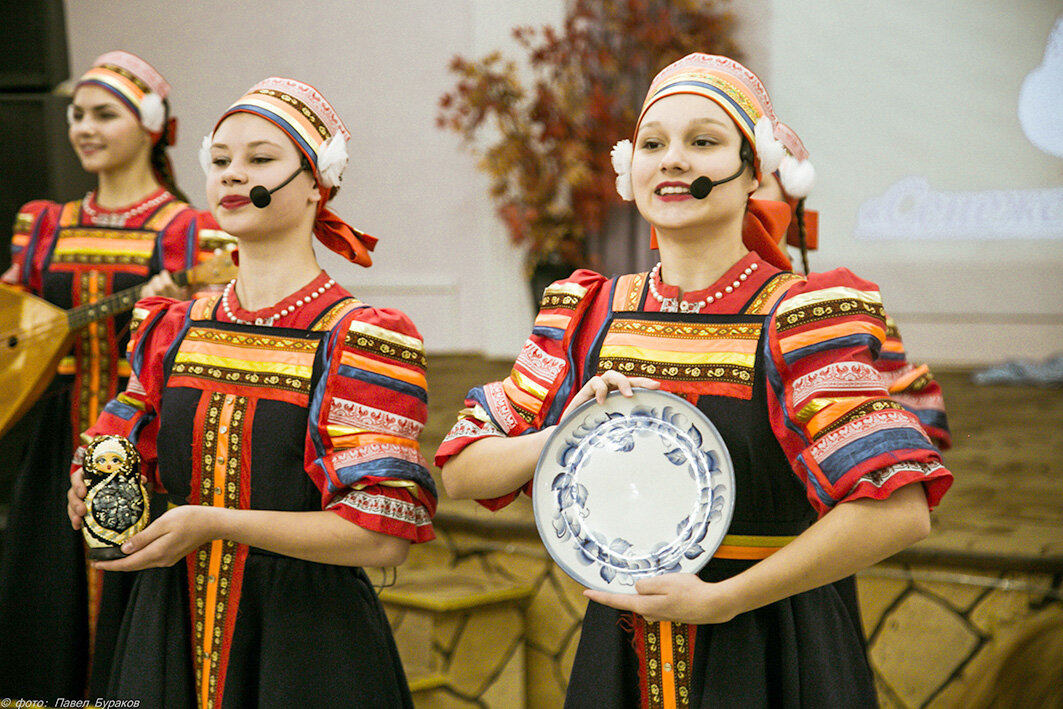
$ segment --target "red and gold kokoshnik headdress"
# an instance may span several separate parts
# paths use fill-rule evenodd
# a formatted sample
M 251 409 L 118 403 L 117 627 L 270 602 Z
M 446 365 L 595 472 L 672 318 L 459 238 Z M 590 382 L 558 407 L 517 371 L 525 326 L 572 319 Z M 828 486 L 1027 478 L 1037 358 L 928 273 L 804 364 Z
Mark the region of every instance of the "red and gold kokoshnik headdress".
M 87 85 L 93 85 L 101 87 L 115 95 L 139 120 L 152 137 L 152 142 L 156 144 L 165 133 L 167 137 L 166 145 L 172 145 L 175 141 L 176 121 L 172 117 L 168 122 L 164 102 L 170 92 L 171 86 L 152 65 L 134 54 L 119 49 L 96 57 L 92 67 L 81 76 L 74 89 Z
M 789 196 L 797 198 L 806 196 L 811 189 L 814 176 L 807 152 L 794 132 L 776 118 L 769 95 L 757 75 L 734 60 L 724 56 L 692 53 L 662 69 L 651 82 L 634 131 L 636 135 L 647 110 L 660 99 L 679 94 L 692 94 L 705 97 L 719 105 L 731 118 L 756 154 L 754 169 L 758 178 L 765 174 L 779 171 L 780 181 Z M 616 144 L 611 152 L 613 165 L 618 175 L 616 183 L 618 193 L 627 201 L 634 200 L 630 173 L 633 148 L 631 141 L 625 140 Z M 789 259 L 776 247 L 772 248 L 766 243 L 755 248 L 766 258 L 780 266 L 789 267 Z M 787 226 L 774 219 L 758 219 L 764 226 L 763 240 L 769 240 L 774 232 Z M 755 217 L 770 210 L 759 200 L 751 200 L 750 208 Z M 746 227 L 747 242 L 751 241 Z
M 250 113 L 271 122 L 286 133 L 309 163 L 322 194 L 314 229 L 315 236 L 328 248 L 354 263 L 367 267 L 373 264 L 369 252 L 374 249 L 377 239 L 353 228 L 326 207 L 333 188 L 338 187 L 348 161 L 347 142 L 351 134 L 329 102 L 313 87 L 301 81 L 280 77 L 269 77 L 253 86 L 220 117 L 214 130 L 227 118 L 236 113 Z M 200 156 L 206 172 L 209 168 L 209 148 L 211 136 L 206 136 Z

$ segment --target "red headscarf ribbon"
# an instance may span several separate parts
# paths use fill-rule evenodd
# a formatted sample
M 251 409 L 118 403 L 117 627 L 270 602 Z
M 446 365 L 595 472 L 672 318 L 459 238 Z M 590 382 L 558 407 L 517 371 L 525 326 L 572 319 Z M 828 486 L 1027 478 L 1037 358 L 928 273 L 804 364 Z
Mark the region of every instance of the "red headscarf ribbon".
M 320 242 L 332 251 L 342 256 L 350 262 L 366 267 L 372 266 L 372 262 L 369 252 L 374 250 L 378 240 L 374 237 L 356 230 L 329 209 L 323 207 L 318 213 L 313 230 L 314 234 Z
M 787 203 L 773 200 L 765 200 L 749 198 L 743 226 L 743 244 L 773 266 L 787 271 L 793 268 L 788 256 L 779 246 L 779 240 L 786 234 L 792 211 Z

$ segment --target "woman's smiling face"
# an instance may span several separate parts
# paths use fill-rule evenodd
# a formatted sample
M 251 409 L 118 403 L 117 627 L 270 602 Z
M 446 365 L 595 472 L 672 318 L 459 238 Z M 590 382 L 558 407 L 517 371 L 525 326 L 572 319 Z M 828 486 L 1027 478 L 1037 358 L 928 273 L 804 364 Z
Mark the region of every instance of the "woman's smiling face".
M 302 155 L 285 132 L 271 122 L 249 113 L 240 112 L 227 117 L 216 129 L 210 148 L 210 167 L 207 177 L 207 199 L 210 210 L 224 230 L 237 237 L 265 231 L 280 231 L 304 222 L 308 205 L 315 204 L 321 199 L 312 172 L 308 169 L 286 185 L 272 194 L 269 205 L 261 209 L 250 203 L 250 189 L 260 185 L 270 190 L 280 185 L 301 167 Z
M 716 103 L 702 96 L 691 94 L 677 94 L 659 100 L 649 107 L 642 120 L 636 138 L 632 163 L 632 183 L 636 205 L 643 216 L 660 231 L 726 223 L 744 213 L 748 196 L 758 186 L 751 167 L 736 179 L 715 186 L 705 199 L 695 199 L 690 192 L 690 184 L 701 175 L 715 181 L 730 177 L 742 166 L 740 152 L 743 136 L 728 114 Z
M 68 111 L 68 137 L 83 167 L 87 172 L 98 174 L 104 172 L 120 170 L 138 161 L 148 162 L 150 158 L 151 138 L 135 114 L 111 92 L 99 86 L 89 84 L 77 88 Z

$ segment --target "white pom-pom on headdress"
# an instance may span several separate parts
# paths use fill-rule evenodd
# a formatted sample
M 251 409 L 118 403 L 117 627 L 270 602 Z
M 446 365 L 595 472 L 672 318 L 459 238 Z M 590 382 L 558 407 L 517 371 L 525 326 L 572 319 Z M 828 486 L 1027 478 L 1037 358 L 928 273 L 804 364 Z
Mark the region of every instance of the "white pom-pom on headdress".
M 799 199 L 809 196 L 815 182 L 815 172 L 814 168 L 809 160 L 803 160 L 799 161 L 789 155 L 785 155 L 778 168 L 781 186 L 788 196 Z
M 633 147 L 631 141 L 626 139 L 616 143 L 611 150 L 610 154 L 613 167 L 617 174 L 616 183 L 617 192 L 626 202 L 634 199 L 632 182 L 630 173 L 633 159 Z
M 140 123 L 151 133 L 158 133 L 162 131 L 165 121 L 165 108 L 162 100 L 157 93 L 146 93 L 140 103 L 139 109 L 140 115 Z
M 618 175 L 630 173 L 633 156 L 633 147 L 630 140 L 625 139 L 618 142 L 612 148 L 610 153 L 612 165 L 615 171 Z
M 331 188 L 339 185 L 345 168 L 348 162 L 348 154 L 346 141 L 342 134 L 335 134 L 325 141 L 318 150 L 317 160 L 318 174 L 322 187 Z
M 209 172 L 211 165 L 210 147 L 212 142 L 212 135 L 205 135 L 202 140 L 200 148 L 198 152 L 198 159 L 205 175 Z
M 754 133 L 756 144 L 755 149 L 759 158 L 761 173 L 766 174 L 774 172 L 779 166 L 786 153 L 784 145 L 775 138 L 773 124 L 769 116 L 763 116 L 756 122 Z

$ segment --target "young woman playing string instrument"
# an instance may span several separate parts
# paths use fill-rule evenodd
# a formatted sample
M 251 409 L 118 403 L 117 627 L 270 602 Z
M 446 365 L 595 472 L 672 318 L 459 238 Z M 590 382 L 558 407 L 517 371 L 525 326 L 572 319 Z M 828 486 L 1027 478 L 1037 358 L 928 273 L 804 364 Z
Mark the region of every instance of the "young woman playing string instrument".
M 554 426 L 578 405 L 616 390 L 629 397 L 634 387 L 659 388 L 689 398 L 712 420 L 727 445 L 737 478 L 734 517 L 721 547 L 699 575 L 672 573 L 638 581 L 634 596 L 586 590 L 589 602 L 566 699 L 566 707 L 806 707 L 873 706 L 876 701 L 850 575 L 908 546 L 929 533 L 929 511 L 952 482 L 927 431 L 946 438 L 940 410 L 910 410 L 892 398 L 875 362 L 886 337 L 885 316 L 876 286 L 844 270 L 794 275 L 777 245 L 791 215 L 788 204 L 750 199 L 763 175 L 773 172 L 787 153 L 777 138 L 778 120 L 759 78 L 729 58 L 694 53 L 663 69 L 651 85 L 631 144 L 617 146 L 618 189 L 652 225 L 661 261 L 652 271 L 610 279 L 584 270 L 546 289 L 535 327 L 508 380 L 475 388 L 436 457 L 448 493 L 500 508 L 529 487 L 538 457 Z
M 166 149 L 175 142 L 176 124 L 169 107 L 170 86 L 154 67 L 129 52 L 114 51 L 101 55 L 76 84 L 68 111 L 69 139 L 84 169 L 97 177 L 97 188 L 80 199 L 65 204 L 36 200 L 21 207 L 14 226 L 12 266 L 2 280 L 67 310 L 99 301 L 112 294 L 145 283 L 142 295 L 180 293 L 168 274 L 191 267 L 229 241 L 208 215 L 190 207 L 176 185 Z M 79 333 L 43 398 L 23 419 L 18 436 L 26 443 L 16 459 L 0 462 L 15 480 L 0 573 L 0 637 L 13 639 L 0 649 L 0 697 L 79 697 L 84 694 L 92 639 L 102 648 L 92 665 L 93 685 L 105 684 L 108 648 L 124 607 L 122 589 L 103 589 L 127 581 L 85 569 L 82 536 L 71 531 L 64 510 L 70 460 L 79 433 L 93 424 L 104 404 L 124 388 L 130 366 L 123 356 L 128 338 L 129 312 L 90 324 Z

